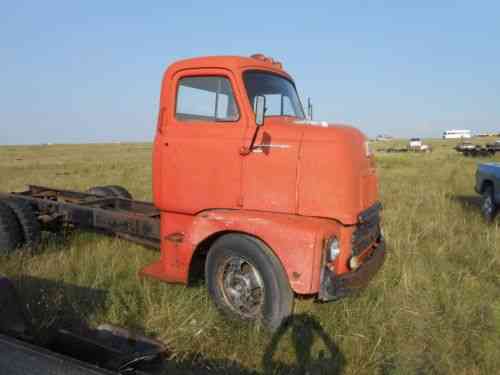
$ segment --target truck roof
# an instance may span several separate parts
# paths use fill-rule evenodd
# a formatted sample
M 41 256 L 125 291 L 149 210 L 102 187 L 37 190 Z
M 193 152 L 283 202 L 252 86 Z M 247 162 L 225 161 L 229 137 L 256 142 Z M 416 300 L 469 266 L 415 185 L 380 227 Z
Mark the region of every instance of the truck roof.
M 231 70 L 238 70 L 244 68 L 253 68 L 273 71 L 275 73 L 283 75 L 292 80 L 292 77 L 284 71 L 280 63 L 262 55 L 252 55 L 257 57 L 229 56 L 205 56 L 179 60 L 173 63 L 168 67 L 167 71 L 176 71 L 184 69 L 203 68 L 227 68 Z

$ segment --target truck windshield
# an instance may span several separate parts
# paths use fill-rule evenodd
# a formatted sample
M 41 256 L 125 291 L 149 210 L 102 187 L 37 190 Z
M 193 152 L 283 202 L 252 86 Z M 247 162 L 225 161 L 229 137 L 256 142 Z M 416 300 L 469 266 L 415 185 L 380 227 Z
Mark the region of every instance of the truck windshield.
M 264 96 L 266 99 L 265 117 L 276 116 L 289 116 L 301 119 L 305 119 L 304 113 L 294 85 L 291 81 L 279 75 L 261 71 L 246 71 L 243 75 L 245 85 L 250 102 L 254 108 L 254 101 L 256 96 Z

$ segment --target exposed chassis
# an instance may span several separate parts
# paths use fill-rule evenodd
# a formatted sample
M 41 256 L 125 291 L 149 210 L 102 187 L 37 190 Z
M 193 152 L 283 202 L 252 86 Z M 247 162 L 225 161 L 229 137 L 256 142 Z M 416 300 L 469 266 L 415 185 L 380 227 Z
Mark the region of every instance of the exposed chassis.
M 37 212 L 42 225 L 47 229 L 60 225 L 69 225 L 98 232 L 115 235 L 148 247 L 160 248 L 160 213 L 151 203 L 108 196 L 102 196 L 81 192 L 30 185 L 26 191 L 8 194 L 0 193 L 0 199 L 12 197 L 28 201 Z

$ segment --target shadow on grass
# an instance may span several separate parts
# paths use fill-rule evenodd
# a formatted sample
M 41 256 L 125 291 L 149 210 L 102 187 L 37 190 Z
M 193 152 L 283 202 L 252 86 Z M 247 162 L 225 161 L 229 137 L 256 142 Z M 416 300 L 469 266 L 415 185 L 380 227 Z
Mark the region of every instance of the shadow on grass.
M 31 319 L 36 331 L 36 335 L 40 337 L 46 337 L 50 335 L 50 331 L 57 328 L 68 328 L 77 329 L 84 326 L 89 317 L 103 309 L 107 298 L 107 291 L 100 289 L 94 289 L 70 284 L 60 281 L 50 280 L 29 276 L 18 276 L 11 279 L 16 288 Z
M 481 198 L 482 197 L 478 196 L 454 195 L 449 197 L 450 200 L 459 204 L 466 210 L 470 210 L 471 209 L 477 212 L 481 212 Z
M 224 359 L 206 359 L 194 352 L 181 360 L 164 361 L 159 372 L 154 373 L 183 374 L 255 374 L 259 373 L 270 374 L 341 374 L 346 359 L 315 317 L 305 314 L 298 314 L 287 319 L 273 335 L 264 352 L 260 371 L 245 368 L 235 361 Z M 67 328 L 76 333 L 83 333 L 88 329 L 86 323 L 90 317 L 104 308 L 107 298 L 107 291 L 100 289 L 95 289 L 74 285 L 59 281 L 48 280 L 29 276 L 19 276 L 12 279 L 30 318 L 38 344 L 44 346 L 51 342 L 55 330 Z M 294 354 L 290 364 L 280 361 L 280 347 L 287 348 L 292 347 Z M 140 327 L 134 327 L 134 331 L 144 333 Z
M 190 374 L 231 374 L 238 375 L 263 374 L 267 375 L 276 374 L 305 374 L 318 375 L 322 374 L 337 375 L 341 374 L 345 365 L 345 359 L 334 342 L 324 330 L 321 325 L 314 317 L 304 314 L 299 314 L 291 317 L 284 322 L 273 335 L 262 356 L 261 369 L 257 370 L 244 368 L 238 362 L 222 359 L 205 359 L 198 355 L 193 354 L 188 356 L 181 361 L 171 361 L 165 364 L 166 373 L 179 375 Z M 279 355 L 279 347 L 283 340 L 283 347 L 292 345 L 294 354 L 293 363 L 286 363 L 276 359 Z M 318 352 L 313 351 L 313 346 L 324 348 Z
M 312 316 L 305 314 L 299 314 L 290 317 L 282 324 L 273 336 L 263 357 L 263 368 L 265 374 L 273 374 L 277 373 L 290 374 L 341 374 L 345 363 L 345 358 L 336 345 L 322 327 L 318 320 Z M 291 365 L 274 360 L 274 356 L 277 350 L 278 345 L 287 332 L 290 332 L 292 343 L 294 348 L 296 364 Z M 324 349 L 320 351 L 315 358 L 312 348 L 318 340 Z

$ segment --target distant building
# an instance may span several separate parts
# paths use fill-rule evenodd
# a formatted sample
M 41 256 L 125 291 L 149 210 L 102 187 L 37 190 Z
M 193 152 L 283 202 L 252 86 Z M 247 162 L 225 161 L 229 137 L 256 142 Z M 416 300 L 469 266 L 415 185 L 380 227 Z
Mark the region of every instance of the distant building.
M 442 138 L 445 139 L 456 139 L 471 138 L 472 134 L 471 130 L 464 129 L 460 130 L 454 129 L 452 130 L 448 130 L 444 132 Z

